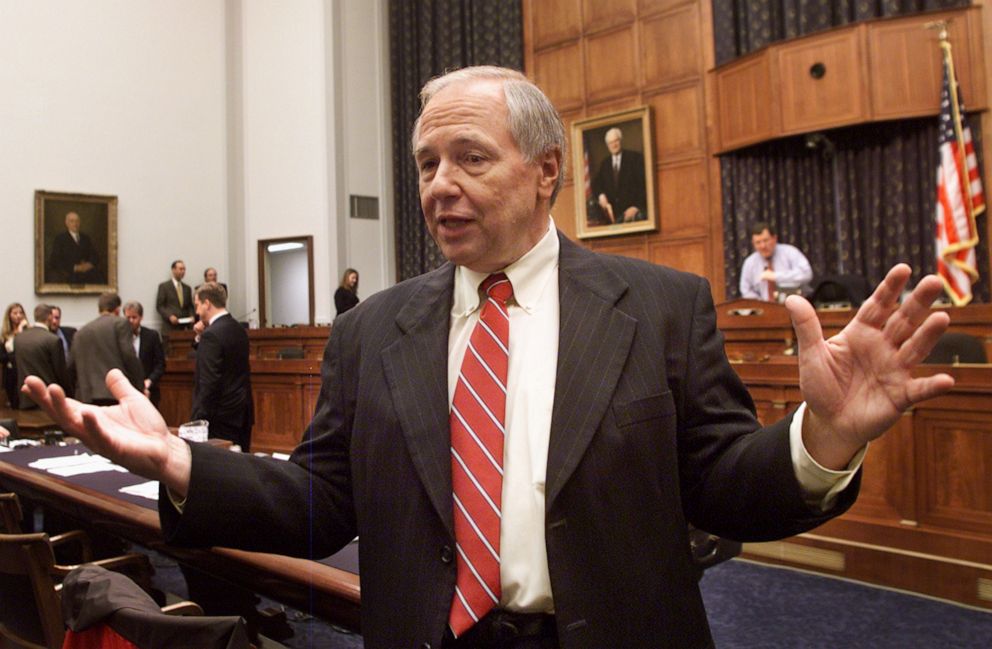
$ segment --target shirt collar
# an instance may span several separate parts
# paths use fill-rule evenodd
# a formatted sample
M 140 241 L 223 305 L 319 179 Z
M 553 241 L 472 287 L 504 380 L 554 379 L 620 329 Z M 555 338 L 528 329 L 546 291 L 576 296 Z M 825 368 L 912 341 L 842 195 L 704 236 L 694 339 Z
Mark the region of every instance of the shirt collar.
M 529 313 L 536 308 L 546 283 L 557 270 L 560 246 L 553 220 L 549 218 L 548 230 L 538 243 L 519 259 L 500 271 L 506 274 L 513 287 L 513 302 Z M 455 317 L 466 317 L 478 309 L 480 304 L 479 286 L 490 273 L 481 273 L 459 265 L 455 273 L 454 299 L 451 314 Z
M 210 318 L 208 325 L 212 325 L 217 319 L 229 313 L 226 309 L 220 309 L 214 316 Z
M 42 322 L 36 322 L 31 325 L 33 327 L 45 329 L 46 331 L 50 331 L 50 330 L 46 324 Z

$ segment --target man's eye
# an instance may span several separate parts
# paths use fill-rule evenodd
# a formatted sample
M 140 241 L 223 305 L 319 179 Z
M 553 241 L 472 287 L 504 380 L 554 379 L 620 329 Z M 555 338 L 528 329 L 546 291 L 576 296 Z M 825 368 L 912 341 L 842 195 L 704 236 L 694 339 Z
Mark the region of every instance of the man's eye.
M 468 163 L 473 164 L 478 164 L 484 162 L 484 157 L 478 154 L 467 154 L 465 158 Z
M 435 168 L 437 162 L 433 160 L 425 160 L 420 163 L 419 168 L 421 173 L 428 172 Z

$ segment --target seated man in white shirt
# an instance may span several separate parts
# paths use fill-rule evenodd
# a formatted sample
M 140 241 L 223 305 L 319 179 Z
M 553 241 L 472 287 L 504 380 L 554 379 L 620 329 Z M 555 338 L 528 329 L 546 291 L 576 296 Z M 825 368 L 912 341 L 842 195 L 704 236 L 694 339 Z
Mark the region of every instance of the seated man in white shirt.
M 742 268 L 740 282 L 741 297 L 769 301 L 782 301 L 787 295 L 802 292 L 807 289 L 813 275 L 809 261 L 801 251 L 794 246 L 778 242 L 775 227 L 765 222 L 757 222 L 752 227 L 752 244 L 755 251 L 746 258 Z

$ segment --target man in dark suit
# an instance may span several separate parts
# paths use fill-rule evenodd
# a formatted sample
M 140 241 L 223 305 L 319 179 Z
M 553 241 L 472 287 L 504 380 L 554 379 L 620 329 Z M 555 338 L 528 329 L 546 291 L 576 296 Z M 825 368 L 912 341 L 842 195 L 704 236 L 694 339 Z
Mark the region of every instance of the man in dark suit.
M 73 284 L 106 283 L 106 274 L 100 265 L 100 257 L 89 236 L 80 230 L 82 218 L 75 212 L 68 212 L 65 218 L 66 231 L 62 232 L 55 236 L 49 260 L 49 269 L 53 281 Z
M 51 317 L 50 331 L 58 337 L 63 349 L 67 364 L 70 359 L 70 351 L 73 338 L 76 332 L 76 328 L 72 327 L 63 327 L 61 324 L 62 313 L 60 307 L 56 305 L 51 305 L 52 312 Z
M 183 260 L 175 260 L 171 266 L 171 279 L 161 283 L 157 288 L 156 309 L 162 320 L 162 333 L 166 334 L 172 331 L 191 328 L 194 314 L 193 292 L 190 286 L 182 281 L 187 271 Z
M 413 139 L 424 221 L 450 263 L 378 293 L 336 320 L 325 351 L 320 398 L 313 422 L 288 463 L 181 443 L 116 373 L 107 380 L 128 404 L 131 423 L 121 425 L 124 409 L 93 412 L 93 426 L 80 430 L 77 405 L 29 378 L 29 390 L 61 424 L 138 473 L 162 480 L 160 514 L 169 542 L 228 545 L 321 558 L 361 535 L 362 632 L 368 649 L 500 647 L 704 647 L 712 646 L 688 541 L 687 523 L 740 540 L 767 540 L 801 532 L 841 512 L 855 499 L 862 448 L 894 423 L 904 408 L 951 388 L 951 376 L 912 379 L 910 372 L 947 326 L 947 316 L 927 308 L 943 288 L 935 276 L 922 280 L 901 307 L 897 299 L 911 272 L 905 265 L 894 268 L 852 323 L 827 344 L 811 305 L 795 295 L 788 302 L 799 340 L 801 382 L 808 401 L 794 414 L 765 429 L 756 420 L 748 393 L 726 360 L 707 283 L 699 277 L 639 261 L 592 253 L 557 233 L 548 214 L 563 181 L 566 140 L 563 124 L 546 96 L 517 71 L 486 67 L 455 71 L 425 85 Z M 468 432 L 486 430 L 476 443 Z
M 198 340 L 194 378 L 192 420 L 203 419 L 208 420 L 210 436 L 229 440 L 241 446 L 244 451 L 249 450 L 254 414 L 250 380 L 249 343 L 246 331 L 226 310 L 227 291 L 215 282 L 208 282 L 199 286 L 194 297 L 197 315 L 206 326 Z
M 26 329 L 18 335 L 16 342 L 17 346 L 16 361 L 18 377 L 18 385 L 22 385 L 25 378 L 30 375 L 37 376 L 47 384 L 55 383 L 71 388 L 65 357 L 59 339 L 50 330 L 52 315 L 52 307 L 40 303 L 34 310 L 34 325 Z M 37 408 L 36 404 L 26 395 L 22 393 L 19 399 L 19 408 L 24 409 Z
M 140 302 L 130 301 L 124 305 L 124 315 L 131 328 L 133 345 L 140 360 L 144 373 L 144 390 L 154 406 L 158 408 L 161 398 L 159 383 L 165 371 L 165 358 L 160 335 L 157 331 L 141 326 L 143 315 L 143 307 Z
M 644 158 L 640 152 L 622 148 L 622 130 L 615 127 L 607 131 L 605 139 L 610 155 L 604 158 L 594 179 L 592 190 L 606 223 L 622 223 L 647 219 L 647 199 Z
M 79 329 L 74 338 L 74 343 L 71 349 L 69 369 L 71 382 L 76 386 L 76 396 L 81 402 L 99 405 L 112 405 L 117 403 L 117 399 L 106 386 L 105 378 L 110 369 L 120 369 L 134 388 L 144 393 L 144 372 L 133 346 L 131 329 L 127 321 L 120 317 L 121 300 L 116 293 L 103 293 L 98 300 L 99 316 Z

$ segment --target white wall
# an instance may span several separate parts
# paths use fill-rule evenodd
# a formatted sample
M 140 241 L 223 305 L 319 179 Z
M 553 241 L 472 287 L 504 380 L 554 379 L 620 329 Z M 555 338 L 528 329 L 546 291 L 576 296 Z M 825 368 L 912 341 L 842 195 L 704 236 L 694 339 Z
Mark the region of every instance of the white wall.
M 96 296 L 36 296 L 34 292 L 34 243 L 33 194 L 36 189 L 118 195 L 119 291 L 123 299 L 139 299 L 153 315 L 156 284 L 168 277 L 171 260 L 183 256 L 192 275 L 213 264 L 225 278 L 227 264 L 225 211 L 224 54 L 223 4 L 198 0 L 147 2 L 116 0 L 5 2 L 0 3 L 0 230 L 3 234 L 0 303 L 21 301 L 29 312 L 39 300 L 61 304 L 66 324 L 81 324 L 96 316 Z
M 388 53 L 386 0 L 171 0 L 164 2 L 125 0 L 37 0 L 30 2 L 1 1 L 0 6 L 0 152 L 0 306 L 18 300 L 29 310 L 39 301 L 60 303 L 65 324 L 80 325 L 96 316 L 95 296 L 34 296 L 33 193 L 36 189 L 118 195 L 119 283 L 122 298 L 143 301 L 150 326 L 158 320 L 153 307 L 156 285 L 168 277 L 170 261 L 184 258 L 190 284 L 197 284 L 206 266 L 215 266 L 231 290 L 231 310 L 238 316 L 258 306 L 257 239 L 314 235 L 316 319 L 328 323 L 333 315 L 332 295 L 344 266 L 354 265 L 362 271 L 360 295 L 365 296 L 394 283 L 389 174 Z M 348 193 L 380 196 L 380 221 L 356 221 L 345 218 Z

